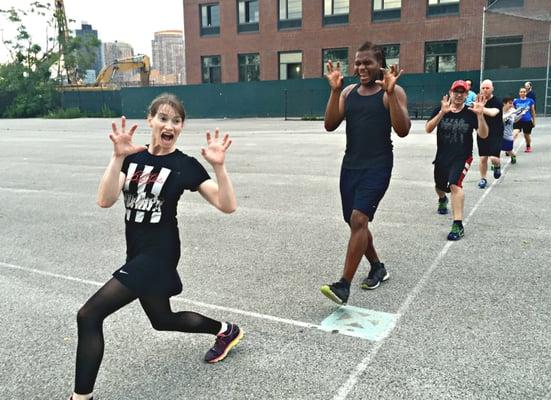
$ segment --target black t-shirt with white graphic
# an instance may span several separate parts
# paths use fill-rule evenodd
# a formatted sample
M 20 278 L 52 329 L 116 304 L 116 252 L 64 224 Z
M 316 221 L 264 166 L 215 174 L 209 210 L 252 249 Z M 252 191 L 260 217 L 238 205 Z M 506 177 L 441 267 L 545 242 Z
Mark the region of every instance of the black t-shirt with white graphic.
M 473 141 L 473 130 L 478 129 L 478 122 L 476 114 L 465 106 L 461 111 L 456 113 L 450 111 L 444 115 L 437 127 L 437 150 L 435 162 L 448 164 L 459 158 L 466 159 L 472 155 Z M 431 120 L 439 113 L 441 108 L 437 107 L 431 115 Z
M 126 223 L 157 224 L 176 224 L 177 204 L 184 190 L 196 191 L 202 182 L 211 178 L 205 169 L 196 159 L 177 150 L 167 155 L 156 156 L 144 151 L 127 156 L 124 161 L 121 170 L 126 176 L 123 192 L 126 211 Z

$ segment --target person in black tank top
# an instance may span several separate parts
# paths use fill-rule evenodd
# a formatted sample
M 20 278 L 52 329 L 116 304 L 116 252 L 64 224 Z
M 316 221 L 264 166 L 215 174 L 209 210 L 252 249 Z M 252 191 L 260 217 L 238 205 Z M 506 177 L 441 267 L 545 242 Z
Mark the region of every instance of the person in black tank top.
M 373 244 L 373 237 L 369 229 L 369 223 L 373 220 L 375 212 L 389 185 L 393 164 L 393 150 L 391 136 L 392 127 L 401 138 L 408 135 L 411 125 L 407 108 L 407 98 L 404 90 L 396 83 L 402 72 L 396 64 L 387 68 L 382 48 L 367 41 L 355 53 L 354 71 L 360 82 L 343 88 L 343 77 L 338 63 L 335 67 L 329 60 L 326 74 L 331 90 L 325 114 L 325 127 L 327 131 L 333 131 L 346 119 L 346 148 L 342 164 L 340 179 L 340 187 L 343 216 L 351 231 L 341 281 L 321 286 L 321 291 L 325 296 L 339 304 L 347 303 L 352 280 L 363 257 L 367 258 L 371 266 L 368 276 L 360 283 L 363 289 L 374 289 L 389 278 L 386 268 L 380 261 Z
M 83 305 L 77 314 L 78 334 L 75 385 L 71 400 L 90 400 L 103 355 L 104 342 L 102 330 L 103 320 L 113 312 L 138 299 L 155 330 L 211 334 L 216 336 L 215 345 L 205 354 L 205 361 L 212 363 L 221 361 L 243 336 L 243 332 L 237 325 L 214 320 L 192 311 L 172 312 L 169 297 L 182 292 L 182 285 L 176 269 L 180 255 L 180 242 L 176 216 L 177 204 L 185 190 L 197 191 L 214 207 L 225 213 L 232 213 L 237 207 L 235 194 L 224 164 L 225 154 L 232 142 L 227 134 L 219 141 L 219 129 L 215 130 L 214 136 L 207 132 L 207 147 L 201 149 L 201 154 L 212 167 L 217 177 L 215 182 L 196 159 L 186 155 L 176 148 L 176 141 L 182 130 L 185 117 L 185 111 L 177 96 L 164 94 L 154 99 L 149 108 L 148 124 L 151 128 L 151 144 L 147 147 L 133 144 L 132 140 L 137 124 L 126 131 L 126 121 L 123 116 L 120 129 L 113 123 L 110 138 L 114 146 L 113 155 L 100 183 L 98 191 L 98 204 L 103 208 L 111 207 L 120 196 L 121 190 L 124 194 L 127 253 L 126 263 L 115 271 L 112 278 Z

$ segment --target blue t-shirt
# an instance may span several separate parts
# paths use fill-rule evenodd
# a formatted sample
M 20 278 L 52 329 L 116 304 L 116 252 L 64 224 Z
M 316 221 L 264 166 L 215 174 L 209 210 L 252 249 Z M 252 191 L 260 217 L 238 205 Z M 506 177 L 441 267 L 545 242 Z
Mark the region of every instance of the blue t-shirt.
M 528 98 L 522 99 L 518 98 L 513 100 L 513 104 L 516 109 L 522 109 L 527 108 L 528 110 L 521 118 L 519 121 L 525 122 L 529 122 L 532 121 L 532 115 L 530 111 L 531 107 L 535 105 L 534 101 L 530 98 L 526 97 Z
M 465 105 L 467 106 L 471 106 L 476 100 L 476 94 L 474 91 L 470 90 L 469 91 L 465 100 Z

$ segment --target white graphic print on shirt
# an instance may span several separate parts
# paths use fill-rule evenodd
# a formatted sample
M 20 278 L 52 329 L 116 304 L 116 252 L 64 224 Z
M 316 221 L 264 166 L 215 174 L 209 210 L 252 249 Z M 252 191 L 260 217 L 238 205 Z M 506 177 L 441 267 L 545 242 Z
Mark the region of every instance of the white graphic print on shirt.
M 124 198 L 126 210 L 126 220 L 130 221 L 133 210 L 135 212 L 134 222 L 142 223 L 147 212 L 151 214 L 149 221 L 151 223 L 158 223 L 161 219 L 161 207 L 164 200 L 158 197 L 171 171 L 170 169 L 162 167 L 159 173 L 152 173 L 154 166 L 145 165 L 142 171 L 136 171 L 138 165 L 135 163 L 130 163 L 128 169 L 127 177 L 124 186 Z M 135 194 L 129 192 L 131 182 L 137 184 L 137 190 Z

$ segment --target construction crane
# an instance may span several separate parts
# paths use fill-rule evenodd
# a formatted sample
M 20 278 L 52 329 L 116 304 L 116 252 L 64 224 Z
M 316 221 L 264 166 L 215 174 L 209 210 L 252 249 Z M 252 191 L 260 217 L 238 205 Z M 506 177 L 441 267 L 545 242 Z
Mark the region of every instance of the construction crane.
M 64 4 L 63 0 L 55 0 L 55 16 L 57 24 L 59 47 L 60 56 L 60 60 L 58 66 L 58 76 L 61 76 L 62 63 L 67 75 L 67 84 L 77 84 L 77 77 L 75 69 L 68 68 L 64 61 L 64 56 L 69 39 L 70 38 Z
M 139 69 L 141 86 L 149 86 L 149 80 L 151 69 L 151 65 L 150 58 L 146 55 L 138 55 L 114 60 L 113 62 L 103 68 L 99 73 L 94 85 L 97 86 L 102 86 L 111 82 L 113 76 L 117 71 L 122 72 Z

